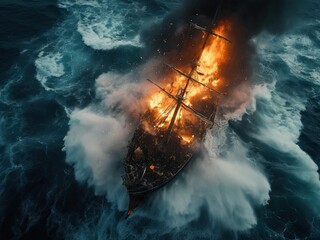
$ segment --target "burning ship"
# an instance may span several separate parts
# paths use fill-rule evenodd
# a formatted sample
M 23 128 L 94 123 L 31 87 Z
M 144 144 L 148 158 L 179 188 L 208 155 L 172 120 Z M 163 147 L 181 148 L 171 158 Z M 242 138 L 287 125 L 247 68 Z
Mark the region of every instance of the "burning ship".
M 124 164 L 125 174 L 123 177 L 123 183 L 126 187 L 130 197 L 127 218 L 136 207 L 146 196 L 167 184 L 177 176 L 187 165 L 196 153 L 198 144 L 203 140 L 207 130 L 213 127 L 219 100 L 224 93 L 220 92 L 217 87 L 220 80 L 217 77 L 217 61 L 219 57 L 217 51 L 225 51 L 226 45 L 232 42 L 223 35 L 225 26 L 218 27 L 213 31 L 207 28 L 191 23 L 192 27 L 203 32 L 203 43 L 198 47 L 201 47 L 199 56 L 195 58 L 191 64 L 184 69 L 179 69 L 169 64 L 165 64 L 172 72 L 171 82 L 162 87 L 154 81 L 147 79 L 151 84 L 158 88 L 158 92 L 150 97 L 149 102 L 149 108 L 141 117 L 132 139 L 128 147 L 128 152 Z M 214 51 L 215 60 L 213 65 L 208 56 L 213 52 Z

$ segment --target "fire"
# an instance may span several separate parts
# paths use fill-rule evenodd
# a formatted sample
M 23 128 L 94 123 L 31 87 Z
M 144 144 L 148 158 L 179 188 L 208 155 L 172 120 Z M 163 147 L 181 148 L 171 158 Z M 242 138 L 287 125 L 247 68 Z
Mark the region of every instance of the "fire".
M 206 46 L 200 55 L 197 67 L 191 76 L 198 81 L 218 91 L 221 91 L 226 83 L 226 80 L 221 77 L 220 66 L 227 63 L 229 59 L 230 43 L 220 38 L 213 36 L 209 36 Z M 149 111 L 153 116 L 153 120 L 157 123 L 153 124 L 155 129 L 167 129 L 174 112 L 175 101 L 169 98 L 166 94 L 161 91 L 158 91 L 153 94 L 147 99 Z M 196 108 L 200 106 L 204 110 L 203 114 L 210 115 L 210 106 L 213 106 L 213 102 L 216 100 L 211 91 L 210 91 L 199 83 L 191 82 L 184 96 L 184 103 L 188 106 Z M 181 108 L 180 108 L 176 119 L 174 131 L 178 132 L 184 142 L 190 143 L 194 140 L 197 133 L 193 128 L 199 124 L 200 120 L 192 114 Z M 186 84 L 187 78 L 176 73 L 172 72 L 167 78 L 156 82 L 160 82 L 162 87 L 168 92 L 175 96 L 183 89 Z M 216 33 L 223 36 L 228 36 L 228 33 L 231 29 L 231 22 L 224 21 L 213 30 Z M 180 70 L 188 75 L 190 71 L 190 66 L 178 70 Z M 199 40 L 200 45 L 205 39 L 205 34 L 204 32 L 202 39 Z
M 189 136 L 181 135 L 181 137 L 183 140 L 184 141 L 188 143 L 189 143 L 193 140 L 194 136 L 195 135 Z

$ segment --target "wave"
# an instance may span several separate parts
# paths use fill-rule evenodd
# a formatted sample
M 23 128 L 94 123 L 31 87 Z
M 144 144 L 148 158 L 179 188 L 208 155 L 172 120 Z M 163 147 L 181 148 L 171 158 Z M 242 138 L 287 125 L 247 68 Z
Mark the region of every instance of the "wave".
M 70 130 L 65 138 L 66 162 L 74 166 L 76 180 L 87 183 L 95 188 L 96 194 L 101 195 L 106 195 L 108 200 L 118 205 L 120 210 L 124 210 L 125 206 L 124 200 L 128 200 L 125 191 L 124 186 L 122 186 L 121 169 L 128 138 L 130 131 L 124 127 L 124 123 L 119 119 L 104 114 L 100 114 L 89 109 L 73 111 L 70 117 Z
M 35 61 L 35 64 L 37 73 L 36 77 L 44 88 L 49 91 L 53 91 L 67 97 L 74 93 L 80 92 L 77 97 L 79 102 L 83 102 L 82 98 L 84 94 L 82 89 L 89 88 L 93 88 L 92 84 L 94 79 L 103 72 L 111 68 L 119 68 L 118 64 L 124 69 L 136 64 L 139 52 L 135 49 L 140 49 L 144 46 L 139 40 L 139 33 L 142 28 L 149 24 L 159 21 L 167 14 L 171 7 L 178 3 L 175 1 L 168 1 L 167 3 L 155 2 L 128 3 L 110 0 L 88 1 L 82 1 L 60 0 L 59 7 L 66 10 L 64 18 L 52 28 L 47 31 L 42 38 L 51 39 L 50 43 L 40 47 L 37 51 L 38 57 Z M 127 55 L 132 51 L 136 52 L 132 57 Z M 126 52 L 121 51 L 121 48 L 125 48 Z M 114 59 L 119 59 L 115 62 L 114 63 Z
M 54 78 L 56 79 L 63 76 L 65 72 L 64 71 L 64 66 L 62 62 L 62 56 L 60 53 L 52 54 L 53 53 L 43 56 L 44 52 L 42 50 L 39 55 L 37 61 L 36 59 L 35 64 L 37 69 L 37 73 L 36 77 L 40 82 L 43 87 L 47 90 L 53 89 L 49 87 L 48 80 Z
M 256 96 L 258 108 L 251 120 L 251 127 L 255 130 L 248 133 L 257 143 L 262 143 L 264 148 L 264 152 L 270 151 L 274 154 L 265 154 L 266 160 L 265 165 L 282 172 L 288 175 L 291 180 L 295 179 L 296 188 L 294 190 L 288 182 L 282 182 L 302 203 L 306 208 L 319 209 L 320 189 L 320 185 L 318 167 L 314 161 L 300 146 L 299 140 L 301 131 L 304 127 L 301 118 L 302 112 L 306 110 L 306 106 L 309 98 L 315 95 L 316 87 L 318 83 L 314 77 L 314 73 L 317 69 L 316 58 L 318 51 L 314 44 L 307 36 L 298 34 L 290 34 L 290 33 L 276 39 L 270 38 L 266 35 L 259 36 L 258 55 L 264 63 L 260 68 L 260 74 L 256 75 L 257 79 L 265 84 L 264 91 Z M 296 186 L 307 186 L 307 188 L 301 188 Z M 266 41 L 269 47 L 264 48 Z M 308 60 L 300 60 L 305 56 Z M 276 48 L 276 53 L 272 50 Z
M 161 19 L 161 12 L 155 13 L 151 13 L 147 3 L 131 2 L 109 0 L 91 1 L 83 1 L 61 0 L 58 5 L 62 8 L 67 8 L 77 20 L 77 29 L 81 36 L 83 41 L 86 45 L 98 50 L 108 50 L 124 46 L 143 47 L 143 45 L 140 41 L 139 33 L 141 26 L 153 23 Z M 165 4 L 158 3 L 160 6 Z
M 270 185 L 266 177 L 249 154 L 250 148 L 240 140 L 234 132 L 229 128 L 227 122 L 225 125 L 214 130 L 207 135 L 205 145 L 207 151 L 201 158 L 193 159 L 194 163 L 183 176 L 170 186 L 159 192 L 153 197 L 149 217 L 154 218 L 166 224 L 168 228 L 178 228 L 188 225 L 202 217 L 201 213 L 204 208 L 208 221 L 206 222 L 207 228 L 220 226 L 221 228 L 236 231 L 249 229 L 254 226 L 257 222 L 255 211 L 257 207 L 267 204 L 269 197 Z

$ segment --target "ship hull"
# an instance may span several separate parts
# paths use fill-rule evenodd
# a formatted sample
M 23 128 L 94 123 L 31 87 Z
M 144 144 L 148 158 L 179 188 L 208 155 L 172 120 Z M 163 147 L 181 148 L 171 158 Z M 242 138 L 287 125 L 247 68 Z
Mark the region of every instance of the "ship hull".
M 189 164 L 193 158 L 194 157 L 190 157 L 185 163 L 177 172 L 177 173 L 165 182 L 154 187 L 153 188 L 142 191 L 134 191 L 136 190 L 131 191 L 128 189 L 129 198 L 129 202 L 128 207 L 126 218 L 128 218 L 131 214 L 135 208 L 143 202 L 149 195 L 168 184 L 174 180 Z
M 163 138 L 164 134 L 160 133 L 156 134 L 147 133 L 141 125 L 136 131 L 128 148 L 128 154 L 125 163 L 125 169 L 126 173 L 123 179 L 130 198 L 127 215 L 128 217 L 131 213 L 148 195 L 166 185 L 177 177 L 186 167 L 197 152 L 196 141 L 191 144 L 183 140 L 178 134 L 172 133 L 168 142 L 164 143 Z
M 185 163 L 171 178 L 164 182 L 152 188 L 140 191 L 132 190 L 128 190 L 129 195 L 136 195 L 134 196 L 141 195 L 147 195 L 157 190 L 166 185 L 175 179 L 180 173 L 189 163 L 193 158 L 194 157 L 190 157 L 188 161 L 185 162 Z

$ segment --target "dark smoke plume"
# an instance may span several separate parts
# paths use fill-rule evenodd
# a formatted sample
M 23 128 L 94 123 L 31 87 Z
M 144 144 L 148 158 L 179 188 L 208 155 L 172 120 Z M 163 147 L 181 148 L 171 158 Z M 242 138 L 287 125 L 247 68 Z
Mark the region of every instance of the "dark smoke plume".
M 277 34 L 281 33 L 294 22 L 296 10 L 303 5 L 297 1 L 283 0 L 200 0 L 196 1 L 192 0 L 185 0 L 182 8 L 178 8 L 169 15 L 160 23 L 156 26 L 147 26 L 145 30 L 141 33 L 142 39 L 150 49 L 157 50 L 160 48 L 163 52 L 169 52 L 176 48 L 180 38 L 183 38 L 184 31 L 191 21 L 198 23 L 207 27 L 212 26 L 212 22 L 217 12 L 216 21 L 223 18 L 233 18 L 248 40 L 262 31 L 268 31 Z
M 192 0 L 185 0 L 181 7 L 172 12 L 160 23 L 155 26 L 148 26 L 142 31 L 141 36 L 147 48 L 147 55 L 153 56 L 157 55 L 165 61 L 172 63 L 177 67 L 190 65 L 198 54 L 202 32 L 190 26 L 190 22 L 196 23 L 207 28 L 211 29 L 220 22 L 226 20 L 231 21 L 233 25 L 232 30 L 228 38 L 232 40 L 230 62 L 224 66 L 220 66 L 223 78 L 228 79 L 228 89 L 224 90 L 229 91 L 251 76 L 252 68 L 252 57 L 255 52 L 255 48 L 251 40 L 255 36 L 263 31 L 267 31 L 273 34 L 280 34 L 293 25 L 295 14 L 298 8 L 301 4 L 297 1 L 283 0 L 200 0 L 196 1 Z
M 225 113 L 234 111 L 240 105 L 244 105 L 251 97 L 250 85 L 248 79 L 253 80 L 251 77 L 254 65 L 253 58 L 255 51 L 255 43 L 251 40 L 258 34 L 264 31 L 277 35 L 282 33 L 295 26 L 298 9 L 303 7 L 301 1 L 279 0 L 184 0 L 180 7 L 173 11 L 161 22 L 154 26 L 147 26 L 141 33 L 141 39 L 145 42 L 147 58 L 157 56 L 160 61 L 168 62 L 179 68 L 184 68 L 191 65 L 200 53 L 199 48 L 201 46 L 203 33 L 190 26 L 190 21 L 214 31 L 214 27 L 225 21 L 232 22 L 232 28 L 227 37 L 232 41 L 230 48 L 230 55 L 228 55 L 228 62 L 219 66 L 219 76 L 228 81 L 221 90 L 228 93 L 220 105 Z M 169 71 L 168 68 L 159 65 L 157 75 L 165 74 Z

